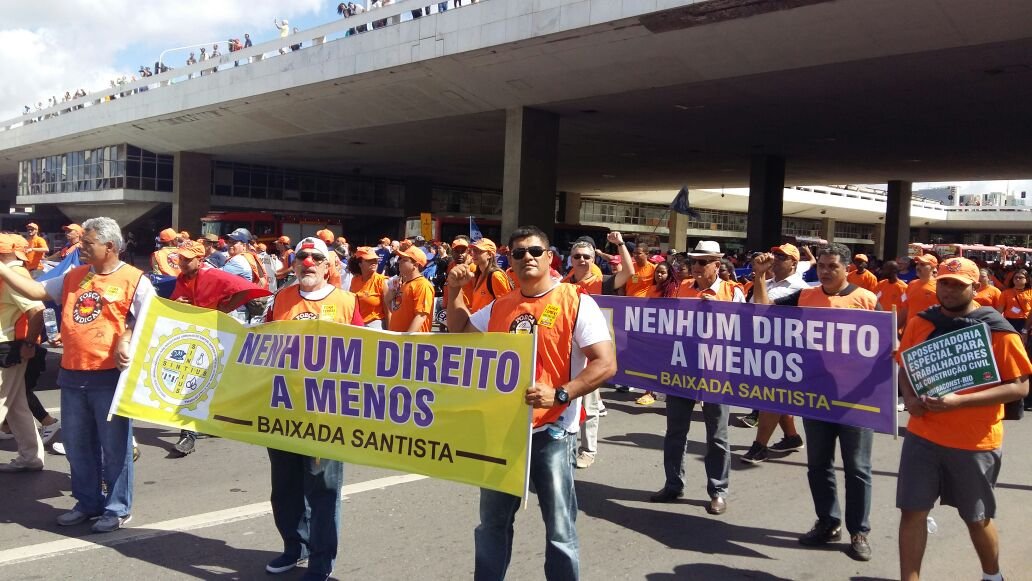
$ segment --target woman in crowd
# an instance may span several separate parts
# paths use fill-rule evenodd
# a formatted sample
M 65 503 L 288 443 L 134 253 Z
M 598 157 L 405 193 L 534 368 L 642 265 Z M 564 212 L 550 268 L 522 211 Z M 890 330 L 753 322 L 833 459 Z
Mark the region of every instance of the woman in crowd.
M 667 298 L 676 297 L 678 288 L 680 283 L 674 275 L 671 266 L 671 262 L 664 261 L 656 264 L 655 270 L 653 276 L 653 285 L 649 288 L 647 298 Z M 646 391 L 643 395 L 636 400 L 636 404 L 645 406 L 654 404 L 656 400 L 654 391 Z
M 470 250 L 476 269 L 474 279 L 463 289 L 471 313 L 474 313 L 491 303 L 496 298 L 504 295 L 511 291 L 512 287 L 507 276 L 498 266 L 496 259 L 497 248 L 493 241 L 486 238 L 482 238 L 470 245 Z
M 360 247 L 348 261 L 348 269 L 352 276 L 350 284 L 350 291 L 356 295 L 359 310 L 362 315 L 365 326 L 369 328 L 382 329 L 386 328 L 389 322 L 390 312 L 384 299 L 387 288 L 387 277 L 377 272 L 379 257 L 371 247 Z

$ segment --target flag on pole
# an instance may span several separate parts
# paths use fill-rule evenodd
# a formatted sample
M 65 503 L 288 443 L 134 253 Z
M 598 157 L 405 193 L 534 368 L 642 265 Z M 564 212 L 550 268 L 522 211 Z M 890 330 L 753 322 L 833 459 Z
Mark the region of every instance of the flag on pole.
M 689 202 L 689 191 L 687 186 L 682 186 L 670 205 L 670 209 L 677 213 L 687 215 L 695 220 L 701 220 L 701 215 L 695 210 L 690 207 Z
M 472 242 L 476 242 L 484 237 L 479 227 L 475 223 L 473 216 L 469 216 L 469 235 Z
M 73 268 L 81 265 L 79 250 L 71 252 L 60 262 L 54 265 L 42 275 L 35 279 L 39 282 L 42 282 L 50 279 L 62 277 Z

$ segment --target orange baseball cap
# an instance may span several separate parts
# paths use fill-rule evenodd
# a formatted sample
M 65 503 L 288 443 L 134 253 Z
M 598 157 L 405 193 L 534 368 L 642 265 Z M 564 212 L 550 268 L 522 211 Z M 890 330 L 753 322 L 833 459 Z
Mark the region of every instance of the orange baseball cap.
M 859 261 L 862 262 L 869 262 L 869 260 L 866 254 L 860 253 L 858 253 L 854 255 L 853 260 L 855 262 Z
M 26 225 L 26 229 L 32 228 L 39 229 L 39 226 L 35 223 L 29 223 Z
M 316 232 L 316 237 L 323 241 L 324 243 L 329 244 L 333 243 L 335 237 L 333 232 L 328 229 L 322 229 Z
M 451 244 L 451 248 L 468 248 L 469 244 L 467 240 L 460 238 L 455 238 Z
M 170 242 L 174 240 L 180 234 L 171 228 L 167 228 L 159 232 L 159 240 L 162 242 Z
M 0 254 L 13 254 L 19 259 L 23 261 L 29 260 L 24 252 L 28 247 L 28 243 L 20 235 L 12 234 L 2 234 L 0 237 Z
M 974 284 L 979 280 L 980 276 L 979 266 L 969 259 L 956 257 L 948 259 L 939 265 L 937 271 L 937 280 L 948 279 L 954 279 L 969 284 Z
M 486 238 L 482 238 L 471 245 L 477 249 L 483 251 L 495 253 L 497 252 L 497 247 L 495 243 L 491 240 Z
M 266 252 L 267 250 L 267 245 L 263 243 L 258 243 L 256 246 L 256 250 L 259 252 Z
M 379 260 L 379 257 L 371 247 L 360 247 L 355 251 L 355 256 L 360 260 Z
M 913 261 L 917 263 L 930 265 L 934 268 L 938 266 L 938 261 L 937 257 L 933 254 L 924 254 L 913 257 Z
M 82 234 L 84 229 L 78 224 L 73 223 L 65 226 L 64 225 L 62 229 L 66 231 L 73 231 Z
M 277 242 L 287 245 L 291 245 L 291 241 L 289 237 L 285 235 L 281 235 L 277 240 Z
M 388 244 L 391 242 L 390 238 L 384 237 L 379 240 L 380 244 Z
M 422 270 L 426 265 L 427 259 L 425 253 L 419 248 L 411 245 L 404 250 L 399 249 L 395 252 L 397 255 L 407 257 L 413 260 Z
M 798 261 L 800 260 L 800 255 L 799 251 L 797 247 L 788 243 L 786 243 L 779 246 L 775 246 L 770 249 L 770 253 L 778 252 L 786 255 Z
M 188 260 L 191 259 L 205 256 L 205 248 L 203 244 L 197 241 L 187 241 L 179 246 L 178 251 L 179 256 Z

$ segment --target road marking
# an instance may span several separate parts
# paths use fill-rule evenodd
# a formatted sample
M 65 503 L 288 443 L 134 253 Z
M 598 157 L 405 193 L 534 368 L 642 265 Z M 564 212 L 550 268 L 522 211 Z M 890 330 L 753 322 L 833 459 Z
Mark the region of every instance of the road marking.
M 85 532 L 89 538 L 73 538 L 47 542 L 0 551 L 0 567 L 71 553 L 76 553 L 164 536 L 179 532 L 211 527 L 263 516 L 271 513 L 271 504 L 266 501 L 248 505 L 142 525 L 142 529 L 127 528 L 103 535 Z M 426 479 L 427 475 L 405 474 L 376 479 L 344 486 L 341 491 L 342 499 L 357 494 Z M 87 525 L 77 525 L 84 529 Z

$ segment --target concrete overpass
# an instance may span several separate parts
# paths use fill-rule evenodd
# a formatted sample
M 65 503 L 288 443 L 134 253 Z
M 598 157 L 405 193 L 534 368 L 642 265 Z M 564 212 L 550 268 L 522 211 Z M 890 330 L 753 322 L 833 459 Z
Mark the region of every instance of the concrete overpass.
M 750 221 L 750 245 L 761 246 L 779 235 L 784 184 L 890 182 L 887 253 L 905 242 L 910 181 L 1027 178 L 1032 113 L 1023 101 L 1032 90 L 1032 4 L 1021 0 L 1002 0 L 988 5 L 960 0 L 490 0 L 343 39 L 346 29 L 423 6 L 426 0 L 408 0 L 378 11 L 304 32 L 305 49 L 278 56 L 280 46 L 298 42 L 297 36 L 223 56 L 218 73 L 201 75 L 211 62 L 172 71 L 119 91 L 151 85 L 149 91 L 97 104 L 98 93 L 79 101 L 88 107 L 37 123 L 24 123 L 35 114 L 0 124 L 0 174 L 15 174 L 17 161 L 117 143 L 129 143 L 157 153 L 177 154 L 177 176 L 196 176 L 210 159 L 340 173 L 395 177 L 416 184 L 443 184 L 503 190 L 505 202 L 504 224 L 551 221 L 555 191 L 588 193 L 750 185 Z M 207 206 L 204 180 L 171 194 L 175 221 L 191 221 Z M 405 211 L 419 209 L 427 187 L 413 187 Z M 91 194 L 66 193 L 62 204 L 89 202 Z

